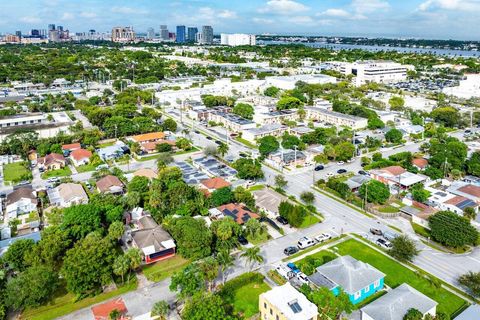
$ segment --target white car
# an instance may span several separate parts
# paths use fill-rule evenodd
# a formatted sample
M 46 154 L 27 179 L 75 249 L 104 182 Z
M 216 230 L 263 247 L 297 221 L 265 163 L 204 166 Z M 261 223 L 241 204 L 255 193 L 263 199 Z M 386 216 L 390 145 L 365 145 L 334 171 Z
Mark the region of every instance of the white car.
M 296 275 L 292 272 L 292 270 L 285 265 L 283 264 L 279 264 L 275 269 L 281 276 L 287 280 L 289 280 Z
M 297 279 L 303 284 L 307 284 L 308 286 L 309 282 L 308 278 L 305 274 L 301 272 L 297 274 Z
M 325 175 L 328 177 L 333 177 L 334 175 L 334 173 L 330 172 Z
M 376 244 L 386 249 L 391 249 L 392 247 L 391 241 L 390 243 L 389 241 L 382 238 L 379 239 L 377 239 Z
M 338 161 L 337 164 L 339 165 L 343 165 L 344 163 L 344 161 Z
M 304 237 L 300 239 L 299 238 L 298 244 L 297 244 L 300 249 L 304 249 L 313 246 L 316 242 L 315 240 L 308 237 Z
M 323 233 L 315 237 L 315 240 L 318 242 L 323 242 L 332 238 L 333 237 L 329 234 L 327 233 Z

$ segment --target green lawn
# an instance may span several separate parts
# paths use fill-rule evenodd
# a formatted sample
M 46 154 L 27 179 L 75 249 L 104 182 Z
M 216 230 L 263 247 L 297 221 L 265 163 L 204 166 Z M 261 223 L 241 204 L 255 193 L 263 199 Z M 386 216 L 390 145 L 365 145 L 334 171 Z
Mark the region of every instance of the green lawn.
M 259 185 L 255 185 L 249 188 L 248 187 L 248 191 L 252 192 L 255 191 L 263 190 L 265 187 L 265 186 L 261 184 Z
M 27 309 L 21 314 L 21 319 L 36 320 L 48 320 L 60 317 L 89 306 L 96 304 L 114 297 L 136 289 L 137 287 L 136 277 L 135 280 L 132 279 L 129 284 L 126 284 L 113 291 L 82 299 L 83 300 L 76 301 L 76 297 L 74 294 L 68 293 L 63 288 L 57 292 L 57 294 L 49 304 L 41 306 L 37 308 Z
M 31 173 L 25 166 L 25 162 L 17 162 L 13 163 L 10 163 L 3 166 L 3 170 L 4 180 L 10 182 L 19 182 L 25 179 L 26 180 L 30 180 L 31 178 Z M 25 178 L 30 177 L 27 179 Z
M 63 169 L 47 171 L 41 174 L 42 179 L 47 179 L 53 177 L 63 177 L 72 175 L 71 169 L 67 166 L 66 165 Z
M 438 302 L 437 312 L 445 313 L 451 316 L 460 309 L 465 306 L 466 302 L 456 295 L 443 288 L 438 288 L 428 279 L 420 274 L 409 269 L 387 256 L 354 239 L 350 239 L 335 246 L 339 254 L 344 255 L 349 255 L 357 259 L 368 263 L 386 274 L 385 281 L 386 285 L 394 288 L 403 283 L 406 283 Z
M 306 216 L 306 217 L 303 221 L 299 228 L 306 228 L 311 226 L 321 221 L 320 220 L 320 219 L 312 214 L 310 214 Z
M 93 164 L 89 163 L 85 165 L 80 165 L 82 166 L 75 167 L 77 171 L 77 172 L 81 173 L 86 172 L 95 171 L 97 166 L 102 164 L 103 162 L 99 164 Z
M 267 241 L 270 237 L 268 233 L 269 232 L 265 232 L 254 238 L 250 236 L 247 236 L 246 239 L 252 244 L 256 246 L 263 243 Z
M 255 149 L 258 147 L 254 144 L 250 142 L 249 141 L 239 137 L 236 137 L 235 140 L 245 145 L 250 148 Z
M 190 262 L 179 255 L 174 256 L 174 257 L 148 265 L 143 268 L 143 272 L 146 278 L 151 281 L 158 282 L 167 278 L 171 276 L 174 272 L 179 270 L 185 266 Z
M 330 243 L 346 237 L 346 236 L 347 235 L 343 234 L 338 237 L 335 237 L 331 239 L 315 245 L 311 247 L 304 250 L 302 250 L 297 253 L 282 259 L 282 261 L 289 261 L 297 257 L 299 257 L 305 254 L 318 248 L 326 245 Z

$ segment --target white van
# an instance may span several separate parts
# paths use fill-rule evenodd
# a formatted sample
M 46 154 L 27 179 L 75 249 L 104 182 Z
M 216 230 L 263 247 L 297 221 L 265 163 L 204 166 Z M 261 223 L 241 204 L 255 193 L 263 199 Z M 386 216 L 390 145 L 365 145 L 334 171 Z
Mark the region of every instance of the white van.
M 298 244 L 297 244 L 300 249 L 304 249 L 314 245 L 316 242 L 315 240 L 308 237 L 304 237 L 300 239 L 299 238 Z
M 292 270 L 285 265 L 283 264 L 279 264 L 275 269 L 281 276 L 287 280 L 289 280 L 296 275 L 292 272 Z

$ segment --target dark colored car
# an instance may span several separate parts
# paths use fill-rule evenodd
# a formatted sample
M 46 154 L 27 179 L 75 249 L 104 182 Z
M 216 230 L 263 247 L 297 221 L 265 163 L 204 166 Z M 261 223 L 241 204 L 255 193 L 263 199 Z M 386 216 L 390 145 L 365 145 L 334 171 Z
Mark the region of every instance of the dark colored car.
M 325 167 L 323 165 L 319 165 L 315 167 L 314 170 L 317 171 L 323 170 Z
M 242 235 L 239 235 L 238 238 L 239 243 L 242 245 L 246 245 L 248 244 L 248 240 Z
M 245 157 L 243 158 L 247 157 L 247 154 L 246 154 L 242 152 L 240 152 L 239 155 L 241 157 Z
M 206 139 L 210 140 L 214 139 L 212 137 L 208 136 L 206 136 Z
M 193 131 L 197 134 L 200 134 L 200 131 L 197 130 Z
M 284 225 L 287 225 L 288 223 L 287 219 L 285 219 L 285 218 L 281 216 L 277 216 L 276 219 L 278 222 Z
M 298 252 L 299 250 L 298 248 L 294 246 L 291 246 L 284 249 L 284 254 L 288 256 L 294 254 Z
M 215 142 L 217 145 L 221 145 L 223 143 L 220 141 L 216 140 Z
M 367 172 L 363 170 L 359 170 L 358 173 L 358 174 L 363 175 L 368 175 L 368 173 Z
M 383 234 L 381 230 L 379 229 L 374 228 L 370 228 L 370 232 L 374 235 L 382 236 Z
M 336 171 L 338 172 L 336 173 L 341 174 L 345 173 L 348 171 L 345 169 L 340 169 Z

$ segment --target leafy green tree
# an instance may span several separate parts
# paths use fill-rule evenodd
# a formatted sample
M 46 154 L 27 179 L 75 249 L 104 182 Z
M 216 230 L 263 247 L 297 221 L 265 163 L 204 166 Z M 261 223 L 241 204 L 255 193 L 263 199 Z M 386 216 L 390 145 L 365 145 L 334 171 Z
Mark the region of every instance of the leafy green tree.
M 280 145 L 276 137 L 271 136 L 267 136 L 260 139 L 259 140 L 259 151 L 262 156 L 267 156 L 272 153 L 278 150 Z
M 226 278 L 227 278 L 226 273 L 228 269 L 234 266 L 234 259 L 227 250 L 223 250 L 219 252 L 218 253 L 216 257 L 216 258 L 220 267 L 220 269 L 222 277 L 222 284 L 225 284 Z
M 467 245 L 475 245 L 479 235 L 475 227 L 472 226 L 468 220 L 450 211 L 441 211 L 436 213 L 429 218 L 429 226 L 431 230 L 431 235 L 434 240 L 449 247 L 461 247 Z
M 139 268 L 142 262 L 142 252 L 137 248 L 129 248 L 124 254 L 124 256 L 128 258 L 129 262 L 129 266 L 131 271 L 134 271 Z
M 273 97 L 277 97 L 280 91 L 280 89 L 276 87 L 272 86 L 270 86 L 264 90 L 264 95 L 266 96 Z
M 111 280 L 112 274 L 112 266 L 115 259 L 116 253 L 111 241 L 107 239 L 103 239 L 98 233 L 91 233 L 81 240 L 77 242 L 73 248 L 67 251 L 61 273 L 66 281 L 68 290 L 73 293 L 81 295 L 90 293 L 100 289 L 102 285 L 108 284 Z
M 249 104 L 245 103 L 237 103 L 232 110 L 233 113 L 240 116 L 241 117 L 247 119 L 253 119 L 254 112 L 254 108 Z
M 122 221 L 116 221 L 112 223 L 111 223 L 108 229 L 108 238 L 115 242 L 121 239 L 125 231 L 125 229 L 124 225 Z
M 212 234 L 205 224 L 204 220 L 195 219 L 191 217 L 179 217 L 181 218 L 172 219 L 166 227 L 176 241 L 177 247 L 177 252 L 187 259 L 198 259 L 211 255 Z
M 390 109 L 394 111 L 400 111 L 404 110 L 405 105 L 405 101 L 403 97 L 397 96 L 392 96 L 389 100 Z
M 477 151 L 472 154 L 469 160 L 466 161 L 466 171 L 468 174 L 480 177 L 480 152 Z
M 368 126 L 367 124 L 368 129 L 374 130 L 377 129 L 383 128 L 385 127 L 385 123 L 380 119 L 376 117 L 368 120 Z
M 371 180 L 366 182 L 360 187 L 359 192 L 360 196 L 364 199 L 366 198 L 367 202 L 380 204 L 384 204 L 388 200 L 390 196 L 390 191 L 388 186 L 379 181 L 375 180 Z
M 233 166 L 237 171 L 237 176 L 241 179 L 250 179 L 254 180 L 263 178 L 264 174 L 261 167 L 261 163 L 256 160 L 245 158 L 241 158 L 236 160 Z
M 385 135 L 385 137 L 386 141 L 392 143 L 397 144 L 401 142 L 403 138 L 403 135 L 401 131 L 397 129 L 393 128 L 394 129 L 390 129 Z
M 468 207 L 464 209 L 463 214 L 464 217 L 470 220 L 475 220 L 477 215 L 477 214 L 474 208 L 472 207 Z
M 455 127 L 459 125 L 461 121 L 461 116 L 458 110 L 452 107 L 446 106 L 444 107 L 439 107 L 434 109 L 430 114 L 430 116 L 436 121 L 434 122 L 440 123 L 446 127 Z
M 150 182 L 148 178 L 143 176 L 134 176 L 127 186 L 127 191 L 130 192 L 137 192 L 142 195 L 145 195 L 149 190 L 149 186 Z
M 423 315 L 419 310 L 412 308 L 411 307 L 403 317 L 403 320 L 423 320 Z
M 335 191 L 339 194 L 342 199 L 348 199 L 352 194 L 352 193 L 349 186 L 342 180 L 333 178 L 331 178 L 327 181 L 326 186 L 329 188 Z
M 169 312 L 170 307 L 167 301 L 162 300 L 155 303 L 152 308 L 150 316 L 153 317 L 157 316 L 161 320 L 166 320 Z
M 255 208 L 255 199 L 251 192 L 243 187 L 239 186 L 241 187 L 237 187 L 234 191 L 234 198 L 237 203 L 241 203 L 245 204 L 248 208 Z
M 162 124 L 163 131 L 177 132 L 177 124 L 173 119 L 167 118 Z
M 219 319 L 232 320 L 234 319 L 227 311 L 223 301 L 217 294 L 211 293 L 200 293 L 195 294 L 192 299 L 188 300 L 182 313 L 182 318 L 192 320 L 215 320 Z
M 400 235 L 396 237 L 391 241 L 393 247 L 389 250 L 389 254 L 395 258 L 401 261 L 412 261 L 415 256 L 419 253 L 418 249 L 417 249 L 414 241 L 405 235 Z
M 164 153 L 170 152 L 174 149 L 173 148 L 169 143 L 159 143 L 161 144 L 157 144 L 155 148 L 157 152 Z
M 300 199 L 307 204 L 312 204 L 315 200 L 315 194 L 314 196 L 313 192 L 307 191 L 305 191 L 300 194 Z
M 90 204 L 85 204 L 81 205 L 77 205 L 64 209 L 62 228 L 68 232 L 71 238 L 78 240 L 84 238 L 88 234 L 92 232 L 101 230 L 102 213 L 102 209 L 96 205 Z
M 157 165 L 157 169 L 159 172 L 166 167 L 166 166 L 174 161 L 173 157 L 167 152 L 163 153 L 160 153 L 157 158 L 156 165 Z
M 130 267 L 130 262 L 129 258 L 124 255 L 119 255 L 115 260 L 112 267 L 113 269 L 113 273 L 118 276 L 120 276 L 122 280 L 122 285 L 124 282 L 124 278 L 125 274 L 129 271 Z
M 319 319 L 323 320 L 332 319 L 339 319 L 342 313 L 350 314 L 354 309 L 354 307 L 350 300 L 349 296 L 342 290 L 340 292 L 337 296 L 330 290 L 326 287 L 322 287 L 318 289 L 313 290 L 309 287 L 307 285 L 303 285 L 300 290 L 308 299 L 317 306 L 320 315 Z
M 256 239 L 262 235 L 266 232 L 267 232 L 267 227 L 256 219 L 249 219 L 245 224 L 245 226 L 244 233 L 249 237 L 252 239 Z
M 43 264 L 51 267 L 56 270 L 60 267 L 63 260 L 63 257 L 66 251 L 71 245 L 71 241 L 68 236 L 68 232 L 57 226 L 51 226 L 42 230 L 41 239 L 33 248 L 31 254 L 27 254 L 26 257 L 29 261 L 29 265 L 38 264 Z
M 193 263 L 186 266 L 181 271 L 175 272 L 171 278 L 171 283 L 169 287 L 170 290 L 178 292 L 178 296 L 182 299 L 192 297 L 195 293 L 200 292 L 205 289 L 205 280 L 204 275 L 201 271 L 197 263 Z
M 229 251 L 234 248 L 238 245 L 238 235 L 240 235 L 242 230 L 240 226 L 230 217 L 225 218 L 220 220 L 215 221 L 211 224 L 210 228 L 214 236 L 214 247 L 216 252 L 225 251 Z
M 335 145 L 334 149 L 335 151 L 335 159 L 339 161 L 346 161 L 351 159 L 355 154 L 355 147 L 351 142 L 347 141 Z
M 285 218 L 291 226 L 295 227 L 299 227 L 303 222 L 307 215 L 307 213 L 306 209 L 302 206 L 297 206 L 287 201 L 282 201 L 279 206 L 278 211 L 279 209 L 279 215 Z
M 24 271 L 27 267 L 27 255 L 30 254 L 35 246 L 35 242 L 30 239 L 21 239 L 16 241 L 11 244 L 6 252 L 3 256 L 3 261 L 7 263 L 10 268 L 16 271 Z
M 288 182 L 283 175 L 278 175 L 274 177 L 275 185 L 280 189 L 282 189 L 286 187 L 288 183 Z
M 184 138 L 178 138 L 176 142 L 176 147 L 183 150 L 187 151 L 191 149 L 192 148 L 192 144 L 191 143 L 188 139 Z
M 240 255 L 245 260 L 245 264 L 250 266 L 250 271 L 252 270 L 254 265 L 258 263 L 262 263 L 264 261 L 264 257 L 261 255 L 260 248 L 255 246 L 255 247 L 246 248 L 244 252 Z
M 299 147 L 299 151 L 300 149 L 304 149 L 304 143 L 297 137 L 296 136 L 285 133 L 282 137 L 282 147 L 285 149 L 294 149 L 295 147 Z
M 217 207 L 224 204 L 230 203 L 234 200 L 234 195 L 230 187 L 224 187 L 213 191 L 210 197 L 210 201 L 213 207 Z
M 411 193 L 414 200 L 418 202 L 423 203 L 427 201 L 430 196 L 430 192 L 427 190 L 425 190 L 422 184 L 417 184 L 411 188 Z
M 289 96 L 288 96 L 281 98 L 277 103 L 277 110 L 293 109 L 297 109 L 303 106 L 304 103 L 300 100 L 297 98 Z
M 53 295 L 59 284 L 58 275 L 46 266 L 40 265 L 35 265 L 22 272 L 7 283 L 6 289 L 6 304 L 17 310 L 29 307 L 36 307 L 48 301 Z
M 471 293 L 476 296 L 480 296 L 480 272 L 471 272 L 471 271 L 467 273 L 460 276 L 458 280 L 460 284 L 461 284 L 470 290 Z

